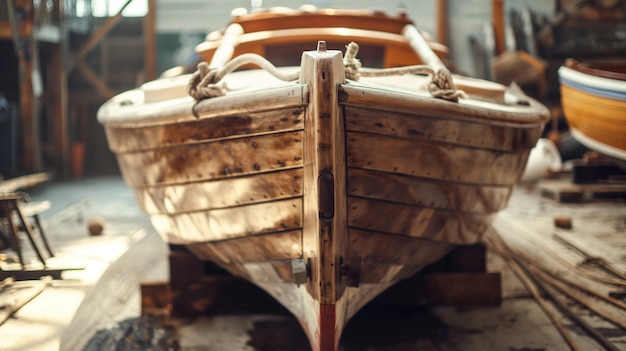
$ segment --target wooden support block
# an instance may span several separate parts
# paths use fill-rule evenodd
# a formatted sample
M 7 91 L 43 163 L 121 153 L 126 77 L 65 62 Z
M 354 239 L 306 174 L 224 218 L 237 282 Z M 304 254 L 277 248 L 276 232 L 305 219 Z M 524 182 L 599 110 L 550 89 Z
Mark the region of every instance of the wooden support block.
M 225 271 L 214 264 L 200 260 L 184 248 L 178 247 L 171 247 L 169 258 L 170 270 L 169 290 L 171 307 L 171 315 L 177 317 L 192 317 L 205 314 L 271 313 L 288 313 L 286 309 L 273 298 L 263 290 L 248 281 L 225 272 Z M 155 294 L 162 294 L 163 287 L 156 284 L 154 288 Z
M 243 279 L 228 275 L 204 275 L 193 282 L 189 281 L 186 285 L 180 284 L 176 287 L 172 287 L 172 315 L 179 317 L 190 317 L 208 314 L 236 314 L 259 313 L 281 313 L 288 314 L 287 310 L 268 294 L 257 286 Z
M 448 271 L 455 272 L 486 272 L 486 248 L 482 245 L 471 245 L 459 246 L 447 255 L 448 264 Z
M 444 305 L 498 305 L 502 302 L 501 283 L 501 273 L 472 273 L 442 273 L 420 274 L 399 283 L 390 288 L 371 303 L 375 304 L 401 306 Z
M 542 196 L 553 199 L 562 203 L 578 203 L 590 199 L 597 198 L 626 197 L 626 184 L 610 184 L 606 183 L 588 184 L 574 184 L 567 180 L 541 180 L 538 185 Z
M 172 248 L 169 254 L 170 280 L 174 286 L 175 285 L 180 282 L 194 281 L 205 274 L 204 269 L 204 262 L 200 260 L 184 248 Z
M 168 281 L 156 281 L 152 282 L 142 282 L 140 287 L 141 295 L 141 316 L 154 316 L 165 317 L 169 316 L 172 308 L 172 296 L 170 284 Z

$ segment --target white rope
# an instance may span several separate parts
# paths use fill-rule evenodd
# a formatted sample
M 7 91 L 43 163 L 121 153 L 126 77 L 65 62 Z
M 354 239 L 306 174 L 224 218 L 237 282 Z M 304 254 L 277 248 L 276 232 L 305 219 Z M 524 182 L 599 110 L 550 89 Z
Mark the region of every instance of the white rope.
M 345 56 L 343 60 L 346 78 L 359 81 L 360 77 L 377 77 L 410 74 L 427 74 L 432 79 L 428 86 L 431 96 L 457 102 L 459 98 L 467 98 L 465 92 L 456 89 L 450 72 L 446 69 L 435 70 L 429 65 L 419 65 L 393 68 L 379 69 L 363 68 L 360 61 L 356 57 L 359 48 L 358 44 L 351 42 L 347 47 Z M 228 89 L 225 84 L 218 84 L 226 75 L 245 65 L 252 64 L 264 69 L 273 76 L 284 81 L 293 81 L 299 78 L 300 72 L 286 73 L 280 71 L 270 62 L 258 54 L 244 54 L 235 58 L 222 67 L 210 69 L 207 62 L 200 62 L 197 67 L 197 71 L 192 76 L 188 84 L 188 94 L 198 102 L 205 99 L 224 95 Z
M 430 65 L 419 65 L 380 69 L 362 68 L 360 62 L 356 57 L 359 48 L 358 44 L 352 42 L 347 46 L 346 55 L 343 61 L 346 73 L 346 78 L 358 81 L 360 77 L 378 77 L 411 74 L 426 74 L 430 76 L 431 80 L 428 86 L 429 93 L 436 98 L 440 98 L 452 101 L 458 101 L 459 98 L 467 98 L 466 93 L 461 90 L 457 90 L 452 78 L 451 73 L 446 69 L 434 70 Z
M 253 64 L 265 70 L 278 79 L 285 81 L 293 81 L 299 79 L 299 71 L 288 74 L 280 71 L 270 62 L 261 56 L 256 54 L 242 54 L 229 62 L 221 68 L 210 69 L 207 62 L 200 62 L 197 67 L 197 71 L 192 76 L 188 84 L 188 92 L 191 97 L 198 101 L 213 97 L 221 96 L 225 95 L 227 88 L 225 84 L 218 84 L 226 75 L 247 64 Z

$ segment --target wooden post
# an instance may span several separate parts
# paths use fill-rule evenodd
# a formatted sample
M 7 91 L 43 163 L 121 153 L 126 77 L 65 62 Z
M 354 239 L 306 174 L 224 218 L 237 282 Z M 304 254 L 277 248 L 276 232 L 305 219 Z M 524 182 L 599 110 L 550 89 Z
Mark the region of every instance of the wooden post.
M 22 38 L 20 31 L 21 25 L 17 16 L 14 0 L 8 0 L 7 5 L 8 15 L 12 30 L 12 38 L 16 54 L 18 58 L 19 83 L 20 99 L 20 115 L 23 128 L 23 133 L 22 137 L 23 141 L 22 167 L 31 172 L 39 172 L 42 168 L 41 150 L 39 142 L 39 133 L 36 102 L 36 98 L 33 92 L 33 69 L 37 67 L 35 63 L 38 58 L 37 52 L 35 47 L 37 44 L 33 35 L 32 26 L 26 38 Z M 29 40 L 29 49 L 31 54 L 28 59 L 22 51 L 21 44 L 22 39 Z
M 56 6 L 58 6 L 60 40 L 58 45 L 53 48 L 51 67 L 52 71 L 51 93 L 55 102 L 54 105 L 54 123 L 53 127 L 54 133 L 54 145 L 58 159 L 57 167 L 62 178 L 68 175 L 70 165 L 70 148 L 69 144 L 70 140 L 68 116 L 68 97 L 67 74 L 65 63 L 65 59 L 67 51 L 67 44 L 69 40 L 66 29 L 63 13 L 65 12 L 64 5 L 65 1 L 56 1 Z
M 496 55 L 500 55 L 504 50 L 505 45 L 504 40 L 504 19 L 503 0 L 492 0 L 492 19 L 494 27 L 495 38 L 496 46 Z
M 304 157 L 305 167 L 303 255 L 305 259 L 310 259 L 312 274 L 308 288 L 313 299 L 319 303 L 319 331 L 308 331 L 314 335 L 318 335 L 320 339 L 312 338 L 311 342 L 314 350 L 336 350 L 344 321 L 346 304 L 339 302 L 345 292 L 345 281 L 341 280 L 339 257 L 345 257 L 347 242 L 347 225 L 345 140 L 344 117 L 339 106 L 337 90 L 338 85 L 345 82 L 345 78 L 341 51 L 327 51 L 325 42 L 320 41 L 316 52 L 305 52 L 302 57 L 300 82 L 308 84 L 310 104 L 305 117 Z
M 156 58 L 157 54 L 156 41 L 156 23 L 155 19 L 156 9 L 156 0 L 148 0 L 148 11 L 143 21 L 144 54 L 144 80 L 147 81 L 153 80 L 157 77 L 156 66 Z
M 447 0 L 437 0 L 437 41 L 443 45 L 447 45 L 448 39 L 448 32 L 447 9 Z

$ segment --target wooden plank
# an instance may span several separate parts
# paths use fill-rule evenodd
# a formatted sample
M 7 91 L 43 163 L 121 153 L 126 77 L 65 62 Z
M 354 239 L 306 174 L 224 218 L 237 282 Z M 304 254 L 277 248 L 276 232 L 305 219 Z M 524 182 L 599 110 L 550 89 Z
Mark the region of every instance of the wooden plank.
M 346 44 L 351 41 L 358 42 L 361 47 L 361 52 L 370 49 L 372 53 L 365 63 L 369 66 L 380 66 L 391 67 L 421 64 L 422 60 L 407 44 L 402 35 L 392 33 L 378 32 L 370 30 L 347 28 L 342 26 L 330 28 L 300 28 L 266 31 L 242 34 L 234 51 L 233 57 L 245 53 L 255 53 L 270 58 L 274 63 L 286 66 L 298 64 L 283 57 L 287 55 L 294 57 L 293 53 L 300 53 L 311 48 L 309 44 L 321 39 L 326 40 L 328 48 L 337 49 L 344 49 Z M 211 60 L 216 49 L 220 42 L 205 42 L 198 45 L 197 49 L 200 56 L 205 60 Z M 446 47 L 437 43 L 428 43 L 438 56 L 446 56 L 448 52 Z M 383 55 L 382 64 L 380 59 L 376 59 L 377 55 Z M 290 54 L 276 54 L 280 52 L 287 52 Z
M 380 232 L 360 230 L 351 228 L 348 233 L 350 255 L 357 255 L 361 257 L 364 262 L 370 262 L 374 264 L 388 265 L 395 264 L 399 266 L 406 265 L 417 267 L 432 263 L 429 259 L 433 257 L 441 257 L 453 247 L 445 242 L 432 241 L 409 237 L 403 237 Z
M 237 115 L 217 116 L 179 123 L 132 128 L 118 128 L 112 127 L 108 136 L 108 142 L 112 150 L 117 153 L 122 153 L 162 147 L 168 147 L 186 144 L 214 141 L 238 137 L 250 137 L 260 134 L 267 134 L 273 132 L 304 130 L 304 110 L 301 106 L 278 111 L 274 109 L 267 112 L 243 113 Z
M 16 302 L 10 305 L 5 305 L 0 311 L 0 325 L 7 321 L 10 317 L 29 302 L 31 301 L 44 291 L 45 288 L 49 285 L 52 280 L 52 277 L 43 277 L 40 281 L 36 283 L 34 287 L 23 293 L 18 295 L 19 297 Z
M 302 183 L 303 171 L 300 167 L 282 171 L 261 173 L 242 177 L 230 178 L 218 180 L 150 187 L 141 187 L 134 190 L 143 211 L 149 214 L 190 212 L 231 207 L 291 198 L 302 195 Z M 224 197 L 223 194 L 230 194 Z
M 40 279 L 40 278 L 49 276 L 52 279 L 62 279 L 62 273 L 66 271 L 76 270 L 80 270 L 85 269 L 82 267 L 67 267 L 63 268 L 49 268 L 35 269 L 37 268 L 25 269 L 21 268 L 0 270 L 0 279 L 11 277 L 17 281 L 28 281 Z
M 433 99 L 424 95 L 427 91 L 423 90 L 421 94 L 399 94 L 377 87 L 370 87 L 354 84 L 345 84 L 340 86 L 341 105 L 359 107 L 376 106 L 377 110 L 416 115 L 430 117 L 436 117 L 454 120 L 468 120 L 472 122 L 487 123 L 491 125 L 506 125 L 518 128 L 538 128 L 550 118 L 549 110 L 534 100 L 522 99 L 531 105 L 521 104 L 509 105 L 504 109 L 500 104 L 470 99 L 463 100 L 463 105 L 440 99 Z M 418 76 L 408 76 L 405 78 L 425 82 Z M 399 85 L 398 90 L 407 91 Z
M 302 12 L 298 10 L 294 10 L 290 16 L 285 16 L 285 14 L 280 12 L 271 13 L 267 12 L 256 15 L 244 16 L 235 19 L 235 22 L 240 24 L 244 28 L 246 32 L 255 32 L 267 30 L 273 30 L 299 28 L 311 28 L 340 27 L 362 29 L 368 29 L 376 31 L 392 33 L 400 33 L 404 25 L 411 23 L 411 20 L 404 14 L 394 17 L 386 15 L 382 11 L 368 10 L 352 10 L 334 9 L 331 16 L 326 10 Z M 280 21 L 273 21 L 267 20 L 272 17 L 280 18 Z
M 169 239 L 178 242 L 182 240 L 189 242 L 197 242 L 230 239 L 249 235 L 270 233 L 280 231 L 298 229 L 302 227 L 302 198 L 289 199 L 266 202 L 243 206 L 212 210 L 169 214 L 152 215 L 151 217 L 154 223 L 159 223 L 159 230 L 164 233 L 181 233 L 181 239 L 174 237 Z
M 499 152 L 487 149 L 477 149 L 440 143 L 378 135 L 350 132 L 347 137 L 348 142 L 347 155 L 349 167 L 356 167 L 360 168 L 439 180 L 443 182 L 458 182 L 487 185 L 500 185 L 505 186 L 516 183 L 525 166 L 529 151 L 523 150 L 516 152 Z M 396 155 L 403 155 L 403 161 L 399 163 Z M 384 148 L 378 147 L 385 144 Z
M 553 199 L 562 203 L 578 203 L 587 201 L 601 197 L 605 198 L 612 197 L 626 197 L 626 184 L 574 184 L 568 179 L 561 179 L 559 180 L 541 180 L 538 184 L 542 196 Z
M 439 180 L 414 177 L 389 173 L 357 169 L 348 169 L 348 190 L 350 196 L 387 201 L 404 204 L 475 213 L 492 213 L 504 208 L 512 191 L 511 187 L 474 185 L 448 182 L 443 182 Z
M 203 180 L 215 180 L 257 174 L 263 172 L 302 167 L 303 131 L 298 131 L 211 142 L 199 144 L 189 144 L 174 148 L 162 148 L 138 153 L 118 154 L 117 158 L 126 180 L 132 186 L 138 186 L 179 183 Z
M 365 107 L 356 107 L 348 106 L 346 110 L 346 128 L 350 131 L 371 133 L 431 142 L 436 142 L 476 148 L 486 148 L 510 152 L 525 149 L 532 149 L 536 143 L 536 139 L 540 137 L 542 128 L 514 128 L 504 125 L 496 125 L 471 121 L 448 119 L 441 116 L 430 116 L 421 111 L 418 119 L 414 113 L 409 114 L 390 111 L 377 111 L 373 113 Z
M 294 259 L 302 257 L 302 230 L 291 230 L 289 231 L 272 233 L 261 235 L 248 236 L 241 238 L 196 244 L 188 245 L 187 248 L 195 254 L 195 256 L 202 260 L 228 264 L 274 261 Z
M 496 213 L 470 213 L 450 210 L 436 209 L 427 207 L 398 204 L 382 201 L 349 197 L 348 202 L 348 222 L 351 228 L 356 228 L 431 240 L 435 240 L 458 244 L 473 244 L 489 226 Z
M 34 173 L 0 181 L 0 193 L 6 193 L 15 192 L 19 190 L 30 188 L 48 182 L 50 179 L 50 173 Z

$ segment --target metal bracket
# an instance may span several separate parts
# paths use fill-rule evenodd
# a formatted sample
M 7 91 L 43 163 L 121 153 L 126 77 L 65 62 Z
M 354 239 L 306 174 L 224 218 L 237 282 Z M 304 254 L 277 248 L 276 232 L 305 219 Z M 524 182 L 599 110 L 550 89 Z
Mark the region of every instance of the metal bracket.
M 360 280 L 361 266 L 361 257 L 358 255 L 352 255 L 348 263 L 343 263 L 343 257 L 340 257 L 340 275 L 347 276 L 347 286 L 352 287 L 359 287 Z
M 308 274 L 307 266 L 304 259 L 292 259 L 291 262 L 292 271 L 294 283 L 298 286 L 307 282 Z

